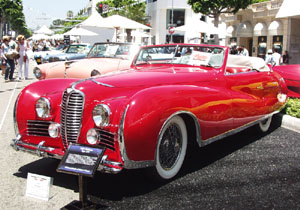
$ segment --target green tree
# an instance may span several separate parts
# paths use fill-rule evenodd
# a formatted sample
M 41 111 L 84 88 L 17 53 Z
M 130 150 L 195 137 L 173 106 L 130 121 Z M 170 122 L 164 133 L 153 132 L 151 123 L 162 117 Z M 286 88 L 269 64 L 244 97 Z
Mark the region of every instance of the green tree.
M 192 7 L 193 11 L 196 13 L 201 13 L 208 16 L 212 18 L 214 18 L 214 26 L 218 28 L 219 22 L 219 18 L 222 13 L 237 13 L 240 9 L 244 9 L 248 6 L 253 3 L 253 0 L 188 0 L 188 5 L 189 3 Z M 215 43 L 218 44 L 218 36 L 219 35 L 215 36 Z
M 10 23 L 11 27 L 11 29 L 15 31 L 19 34 L 24 34 L 26 37 L 31 36 L 32 32 L 29 30 L 27 28 L 25 20 L 25 17 L 23 13 L 23 9 L 22 0 L 0 0 L 0 25 L 1 29 L 0 30 L 2 36 L 2 29 L 3 24 Z
M 138 1 L 134 0 L 103 0 L 105 1 L 97 2 L 96 6 L 99 13 L 99 5 L 100 3 L 108 5 L 109 7 L 110 12 L 103 14 L 102 15 L 106 17 L 109 16 L 117 14 L 128 18 L 143 24 L 146 24 L 146 15 L 145 11 L 146 7 L 146 3 L 142 2 L 138 3 Z

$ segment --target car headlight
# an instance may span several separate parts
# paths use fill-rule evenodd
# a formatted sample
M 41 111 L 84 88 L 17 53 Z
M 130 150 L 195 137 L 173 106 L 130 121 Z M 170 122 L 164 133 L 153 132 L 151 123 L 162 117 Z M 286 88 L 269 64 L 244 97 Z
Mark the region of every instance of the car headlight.
M 92 69 L 91 76 L 91 77 L 99 75 L 101 75 L 101 74 L 98 70 L 94 69 L 93 71 Z
M 42 74 L 41 70 L 37 67 L 35 67 L 33 71 L 34 74 L 37 79 L 40 79 L 42 75 Z
M 48 128 L 48 132 L 50 137 L 55 138 L 59 137 L 60 133 L 60 124 L 56 123 L 51 123 Z
M 103 104 L 99 104 L 94 107 L 92 114 L 94 122 L 98 127 L 105 127 L 109 125 L 110 113 L 111 113 L 110 109 L 107 105 Z
M 91 129 L 87 132 L 87 139 L 88 143 L 94 145 L 98 143 L 99 135 L 97 131 L 95 131 L 97 130 L 93 128 Z
M 36 105 L 36 112 L 38 116 L 38 117 L 42 118 L 46 118 L 50 116 L 50 109 L 51 111 L 50 101 L 47 99 L 43 97 L 41 97 L 41 98 L 37 100 Z

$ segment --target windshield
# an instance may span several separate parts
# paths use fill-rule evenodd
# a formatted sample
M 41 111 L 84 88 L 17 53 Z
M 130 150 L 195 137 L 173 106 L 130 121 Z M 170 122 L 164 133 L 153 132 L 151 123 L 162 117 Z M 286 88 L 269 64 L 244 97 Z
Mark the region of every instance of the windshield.
M 90 48 L 89 49 L 87 45 L 70 45 L 66 52 L 67 53 L 79 53 L 86 54 L 88 53 Z
M 95 44 L 90 51 L 88 56 L 94 58 L 115 58 L 128 59 L 132 59 L 133 57 L 137 52 L 139 48 L 137 45 L 126 44 L 118 43 L 98 43 L 100 44 Z
M 181 64 L 197 66 L 207 66 L 209 67 L 218 68 L 222 66 L 224 61 L 225 49 L 221 47 L 215 47 L 196 45 L 168 45 L 164 46 L 157 46 L 142 48 L 138 55 L 134 65 L 138 65 L 164 63 Z

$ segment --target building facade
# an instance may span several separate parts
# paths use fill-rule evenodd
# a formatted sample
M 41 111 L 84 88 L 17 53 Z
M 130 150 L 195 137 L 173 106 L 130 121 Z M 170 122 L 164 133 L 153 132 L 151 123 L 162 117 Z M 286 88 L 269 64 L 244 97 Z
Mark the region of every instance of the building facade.
M 276 50 L 281 54 L 288 50 L 291 57 L 290 63 L 300 63 L 299 49 L 300 41 L 300 27 L 299 29 L 300 20 L 296 17 L 275 18 L 282 5 L 284 0 L 273 0 L 251 5 L 246 10 L 241 10 L 236 14 L 227 14 L 222 16 L 222 20 L 226 23 L 227 32 L 226 45 L 233 46 L 233 45 L 244 46 L 248 49 L 250 55 L 264 58 L 269 49 Z M 296 5 L 297 1 L 295 1 Z
M 169 27 L 178 27 L 186 24 L 191 21 L 201 20 L 213 25 L 213 20 L 202 15 L 194 13 L 190 5 L 186 1 L 178 0 L 147 0 L 146 14 L 147 14 L 149 22 L 151 26 L 152 44 L 161 44 L 173 41 L 173 42 L 177 43 L 206 42 L 213 40 L 213 37 L 208 34 L 196 34 L 189 31 L 182 32 L 176 31 L 171 35 L 169 31 Z M 225 36 L 221 34 L 219 37 L 224 39 L 224 41 L 219 43 L 225 45 Z M 225 24 L 218 27 L 224 27 L 224 35 L 225 33 Z M 173 14 L 173 20 L 172 17 L 172 12 Z

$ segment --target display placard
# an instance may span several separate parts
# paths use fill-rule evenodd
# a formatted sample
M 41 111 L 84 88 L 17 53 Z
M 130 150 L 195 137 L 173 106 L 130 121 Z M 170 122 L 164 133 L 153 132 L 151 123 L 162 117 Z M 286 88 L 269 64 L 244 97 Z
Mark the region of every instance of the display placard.
M 100 147 L 93 147 L 84 145 L 72 144 L 71 144 L 65 154 L 57 169 L 58 172 L 71 173 L 69 174 L 80 175 L 88 176 L 92 177 L 94 174 L 99 165 L 101 159 L 104 153 L 104 149 Z
M 47 201 L 49 200 L 50 191 L 50 187 L 53 182 L 53 178 L 45 176 L 35 174 L 31 173 L 28 173 L 27 177 L 27 181 L 26 190 L 25 196 L 33 197 L 39 199 Z

